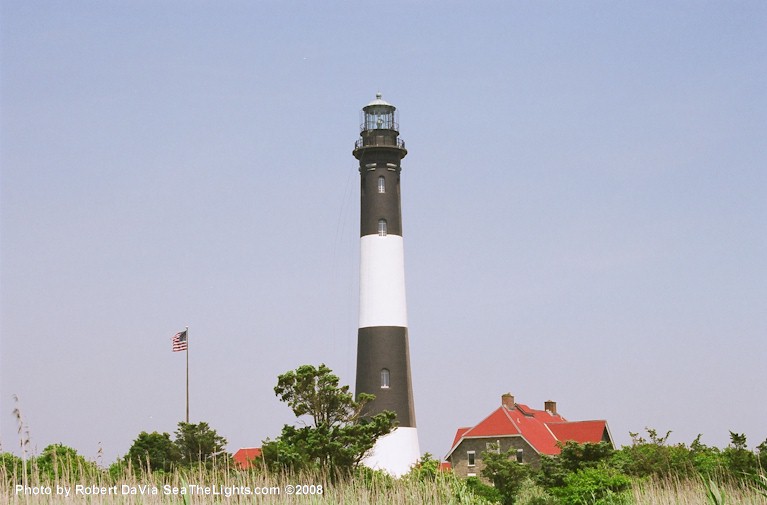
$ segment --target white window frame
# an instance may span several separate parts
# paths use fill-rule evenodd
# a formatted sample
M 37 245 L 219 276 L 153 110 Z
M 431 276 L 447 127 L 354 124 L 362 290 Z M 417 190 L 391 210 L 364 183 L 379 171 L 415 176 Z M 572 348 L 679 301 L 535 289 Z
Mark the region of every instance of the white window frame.
M 378 184 L 377 189 L 378 187 L 378 193 L 382 194 L 386 193 L 386 181 L 384 176 L 379 176 L 378 179 Z
M 472 467 L 476 466 L 476 455 L 475 451 L 471 450 L 473 451 L 467 451 L 467 466 Z
M 387 221 L 384 219 L 379 219 L 378 224 L 378 235 L 381 236 L 386 236 L 387 234 Z
M 381 371 L 380 375 L 381 379 L 381 388 L 384 389 L 388 389 L 390 386 L 390 372 L 388 369 L 384 368 Z

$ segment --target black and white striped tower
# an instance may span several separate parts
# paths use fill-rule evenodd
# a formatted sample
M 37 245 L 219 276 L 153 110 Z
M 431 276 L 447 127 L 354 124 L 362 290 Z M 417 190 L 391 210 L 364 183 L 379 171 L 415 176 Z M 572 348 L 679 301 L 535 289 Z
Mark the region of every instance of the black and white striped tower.
M 392 433 L 380 439 L 364 462 L 369 467 L 384 470 L 395 476 L 405 474 L 420 457 L 415 417 L 410 366 L 406 306 L 400 187 L 401 160 L 407 155 L 404 143 L 399 137 L 396 108 L 383 100 L 380 93 L 362 111 L 361 132 L 352 154 L 358 159 L 361 178 L 361 227 L 360 302 L 356 380 L 356 393 L 372 393 L 377 398 L 368 405 L 366 414 L 375 414 L 388 409 L 396 413 L 398 426 Z

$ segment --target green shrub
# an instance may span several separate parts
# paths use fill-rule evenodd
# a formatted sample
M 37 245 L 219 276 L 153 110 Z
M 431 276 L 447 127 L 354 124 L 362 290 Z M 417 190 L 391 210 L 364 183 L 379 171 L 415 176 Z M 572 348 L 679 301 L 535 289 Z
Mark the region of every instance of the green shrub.
M 648 441 L 636 433 L 631 433 L 632 445 L 624 447 L 611 458 L 611 465 L 626 474 L 639 477 L 672 475 L 681 476 L 696 476 L 697 472 L 693 460 L 692 452 L 683 444 L 669 446 L 666 443 L 671 431 L 660 437 L 655 429 L 647 428 L 650 440 Z
M 87 461 L 83 456 L 79 455 L 75 449 L 61 444 L 51 444 L 45 448 L 40 456 L 31 460 L 43 482 L 51 482 L 59 479 L 70 480 L 78 480 L 83 478 L 96 476 L 102 473 L 95 463 Z
M 434 458 L 428 451 L 419 460 L 411 469 L 405 477 L 411 479 L 422 482 L 435 480 L 440 470 L 440 461 Z
M 168 472 L 172 471 L 179 462 L 181 457 L 180 451 L 171 439 L 169 433 L 164 433 L 152 432 L 154 433 L 141 432 L 134 441 L 125 457 L 124 461 L 131 464 L 132 468 L 136 470 L 146 471 L 159 471 Z
M 475 495 L 491 503 L 504 503 L 503 497 L 499 490 L 492 486 L 485 484 L 476 477 L 468 477 L 465 481 L 468 489 Z
M 630 477 L 604 465 L 597 468 L 587 468 L 568 475 L 565 479 L 565 486 L 554 490 L 555 494 L 559 497 L 563 505 L 616 505 L 630 502 L 628 492 L 632 483 Z
M 11 453 L 0 453 L 0 478 L 8 482 L 20 481 L 24 471 L 24 463 L 22 459 Z
M 594 468 L 605 462 L 610 461 L 616 452 L 609 443 L 588 443 L 580 444 L 570 440 L 561 446 L 561 453 L 557 456 L 542 456 L 537 479 L 539 484 L 548 489 L 555 487 L 562 487 L 566 476 L 581 469 Z
M 483 452 L 482 459 L 484 463 L 484 467 L 481 472 L 482 477 L 488 479 L 499 492 L 502 497 L 504 505 L 511 505 L 515 502 L 515 498 L 520 489 L 522 484 L 529 476 L 532 470 L 529 465 L 518 463 L 516 460 L 516 451 L 512 449 L 505 453 L 499 453 L 492 450 Z
M 527 479 L 522 484 L 516 498 L 515 505 L 559 505 L 560 502 L 554 497 L 548 493 L 532 479 Z
M 353 476 L 353 480 L 358 484 L 367 489 L 383 492 L 387 492 L 393 489 L 396 485 L 396 480 L 390 475 L 384 471 L 376 470 L 361 465 L 354 469 Z

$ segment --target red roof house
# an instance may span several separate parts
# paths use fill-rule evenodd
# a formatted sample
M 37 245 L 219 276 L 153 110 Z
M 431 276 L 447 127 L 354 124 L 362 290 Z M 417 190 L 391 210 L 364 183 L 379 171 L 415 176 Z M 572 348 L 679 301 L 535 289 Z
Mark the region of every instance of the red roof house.
M 543 411 L 532 409 L 526 405 L 515 403 L 513 395 L 507 393 L 503 395 L 501 401 L 502 405 L 475 426 L 458 428 L 450 450 L 445 459 L 450 462 L 453 470 L 458 476 L 477 476 L 482 468 L 481 453 L 491 450 L 505 453 L 513 449 L 518 462 L 538 464 L 542 455 L 556 455 L 560 453 L 560 443 L 571 441 L 582 443 L 593 443 L 604 442 L 613 444 L 606 420 L 577 421 L 573 422 L 567 420 L 556 412 L 556 402 L 550 401 L 545 402 Z
M 261 456 L 261 448 L 240 448 L 233 456 L 233 458 L 235 465 L 244 470 L 248 469 L 252 467 L 253 460 Z

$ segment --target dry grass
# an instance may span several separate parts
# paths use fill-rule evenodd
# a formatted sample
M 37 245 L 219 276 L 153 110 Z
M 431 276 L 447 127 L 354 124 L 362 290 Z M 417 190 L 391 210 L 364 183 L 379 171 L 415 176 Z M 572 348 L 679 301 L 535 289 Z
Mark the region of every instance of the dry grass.
M 11 505 L 69 504 L 146 505 L 173 504 L 304 504 L 341 504 L 444 505 L 451 504 L 466 505 L 487 503 L 469 492 L 462 481 L 450 475 L 440 475 L 434 482 L 421 482 L 409 479 L 392 480 L 387 478 L 361 479 L 334 483 L 324 475 L 299 475 L 292 477 L 268 476 L 261 472 L 243 472 L 231 470 L 212 471 L 202 470 L 138 476 L 129 470 L 115 481 L 103 470 L 91 471 L 79 468 L 80 479 L 67 475 L 57 475 L 51 480 L 44 478 L 34 467 L 26 485 L 32 488 L 49 488 L 51 495 L 29 494 L 16 491 L 16 485 L 24 485 L 17 476 L 0 474 L 0 503 Z M 636 505 L 709 505 L 704 484 L 698 480 L 669 479 L 643 481 L 633 486 L 632 495 Z M 767 499 L 754 490 L 742 486 L 725 485 L 721 486 L 726 496 L 725 505 L 767 505 Z M 289 486 L 307 486 L 301 489 L 311 494 L 288 494 Z M 85 494 L 86 489 L 99 488 L 107 492 L 111 489 L 113 494 Z M 76 494 L 77 485 L 83 486 Z M 69 495 L 62 493 L 68 487 Z M 179 494 L 172 494 L 175 488 Z
M 0 476 L 0 503 L 12 505 L 65 504 L 123 504 L 127 505 L 184 504 L 293 504 L 371 504 L 422 504 L 431 505 L 454 504 L 464 505 L 485 503 L 468 492 L 462 482 L 449 476 L 427 483 L 404 479 L 399 480 L 381 479 L 365 482 L 360 480 L 332 483 L 325 476 L 311 475 L 298 475 L 294 477 L 267 476 L 259 472 L 242 472 L 228 471 L 210 472 L 202 470 L 194 472 L 176 472 L 166 475 L 137 476 L 130 473 L 114 482 L 104 473 L 73 481 L 64 475 L 49 482 L 43 482 L 35 471 L 27 484 L 31 488 L 49 488 L 51 495 L 17 493 L 16 486 L 21 484 L 12 476 Z M 108 494 L 84 494 L 86 487 L 95 487 Z M 64 492 L 69 488 L 69 496 Z M 294 491 L 289 493 L 290 485 Z
M 705 485 L 702 480 L 683 480 L 672 478 L 656 479 L 644 481 L 635 485 L 633 489 L 633 497 L 638 505 L 710 505 Z M 753 489 L 743 485 L 723 484 L 717 487 L 724 493 L 724 505 L 767 505 L 767 498 L 761 495 Z

